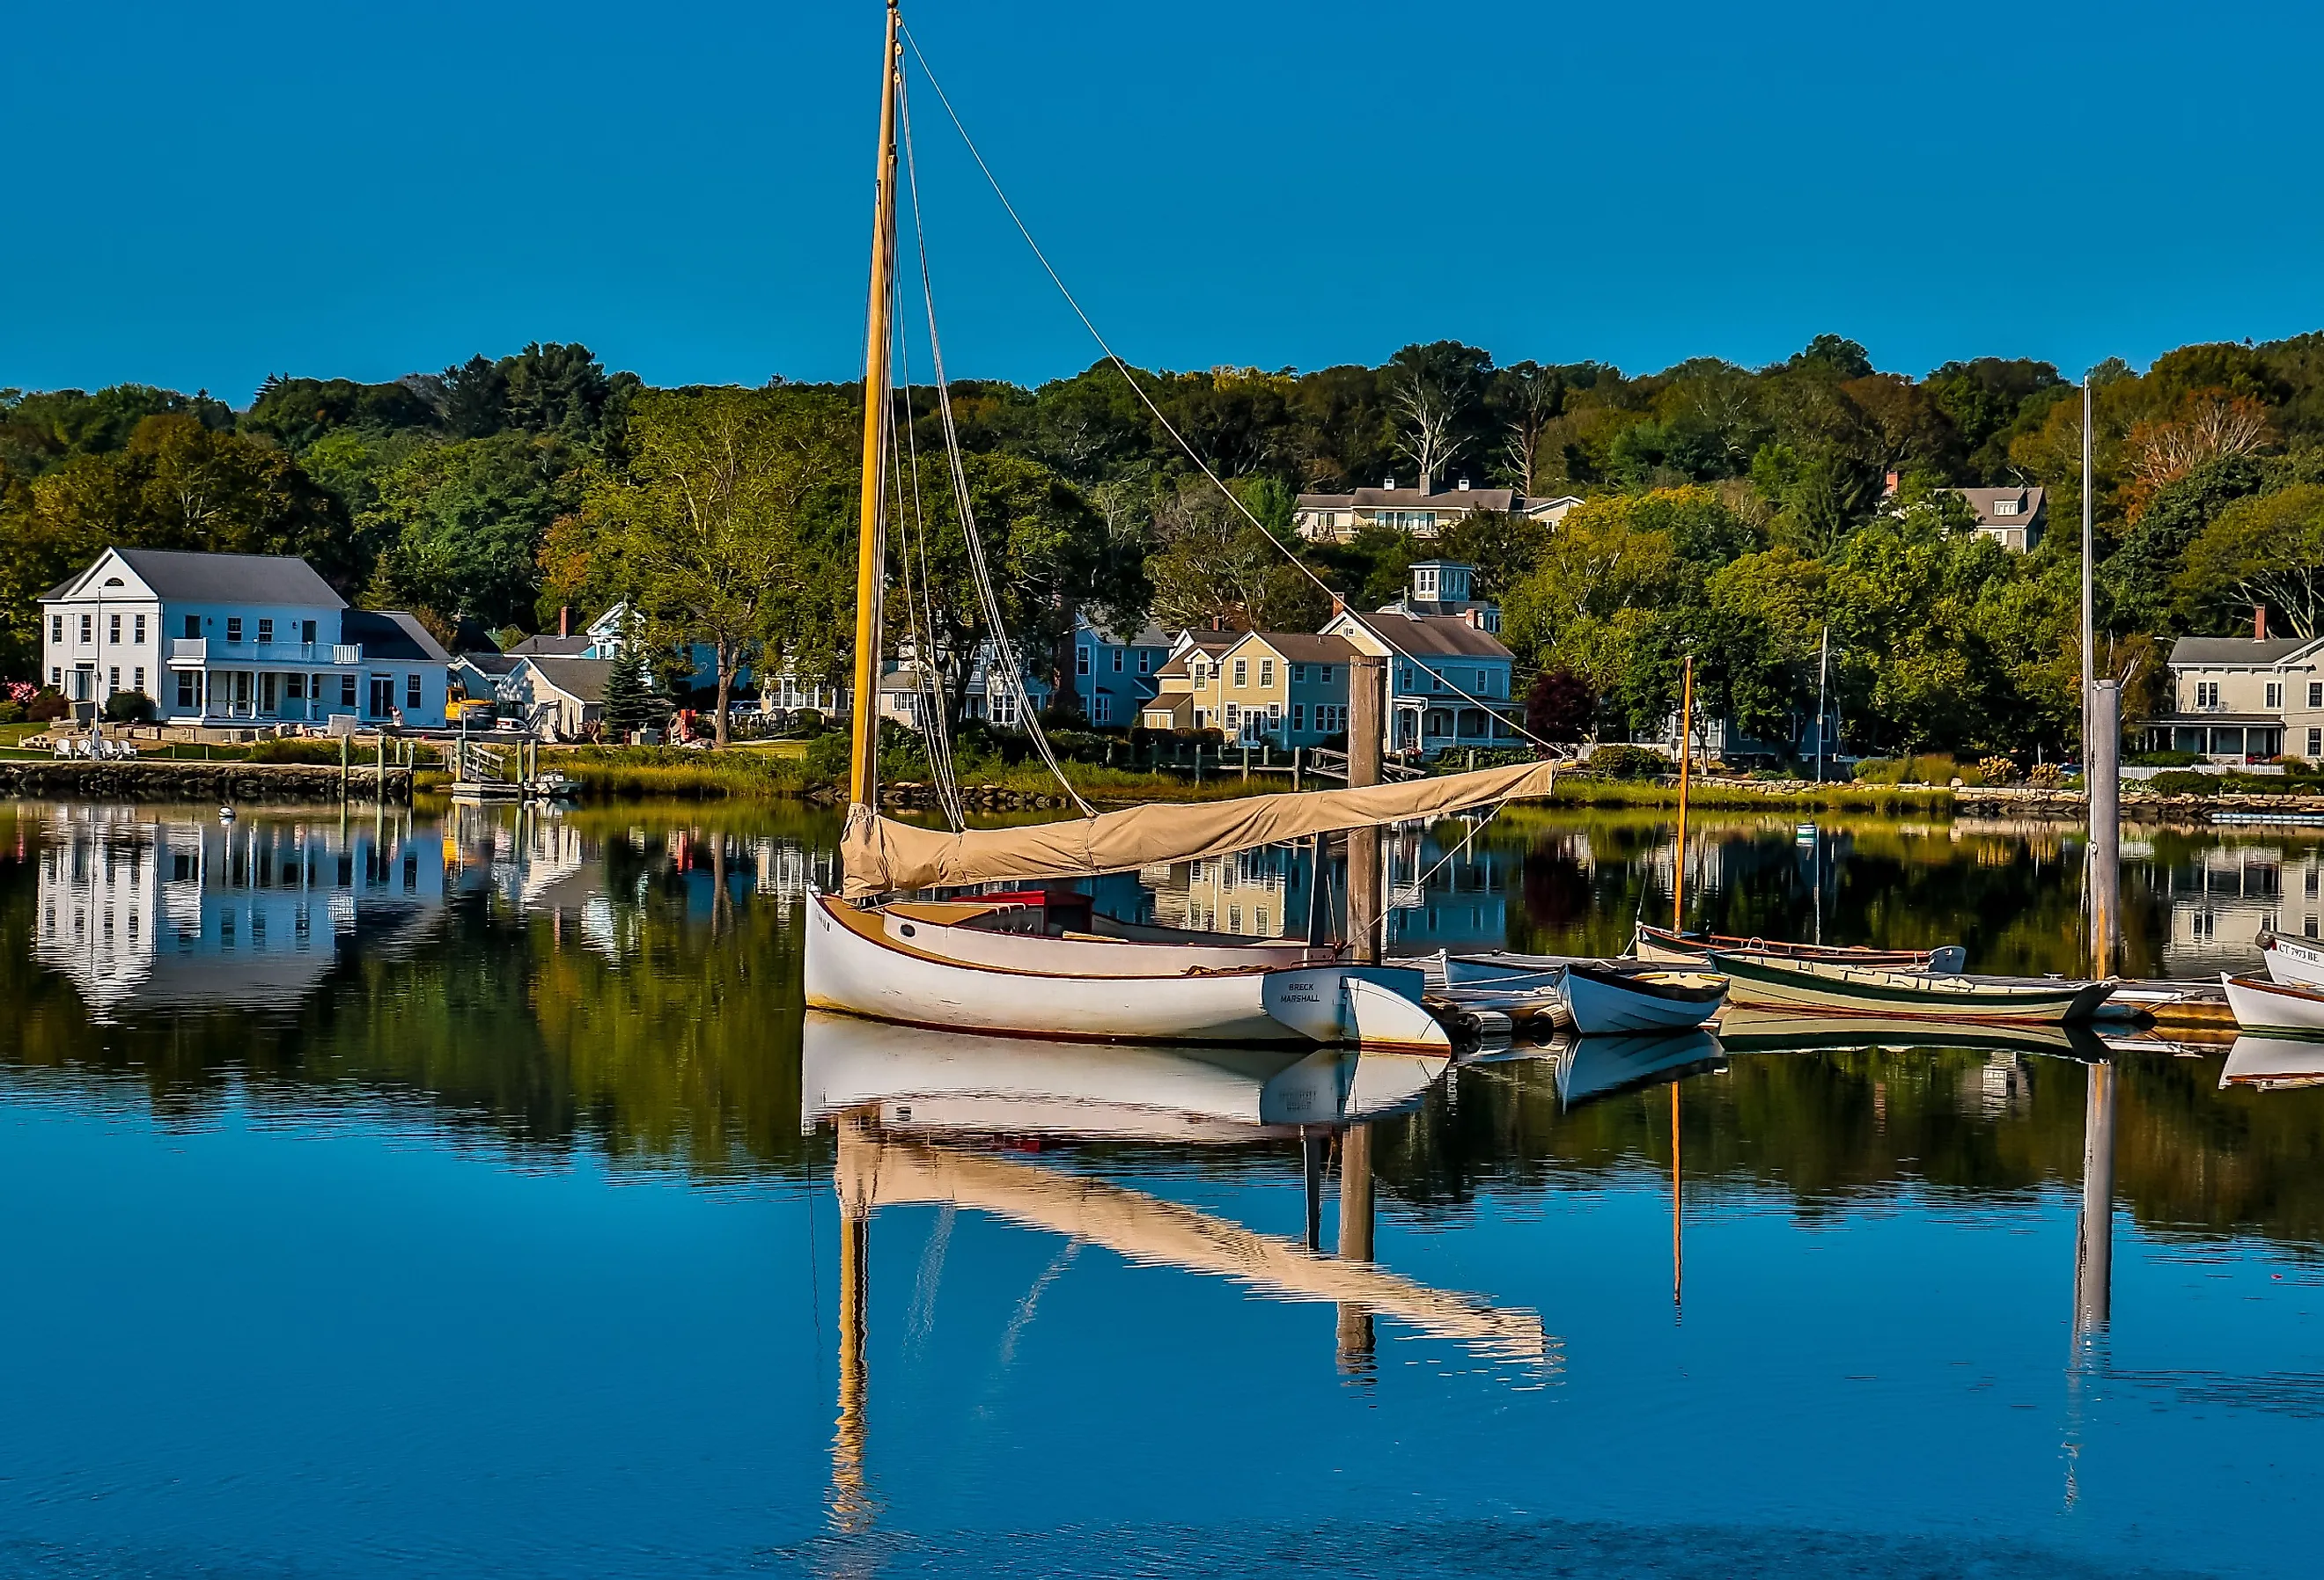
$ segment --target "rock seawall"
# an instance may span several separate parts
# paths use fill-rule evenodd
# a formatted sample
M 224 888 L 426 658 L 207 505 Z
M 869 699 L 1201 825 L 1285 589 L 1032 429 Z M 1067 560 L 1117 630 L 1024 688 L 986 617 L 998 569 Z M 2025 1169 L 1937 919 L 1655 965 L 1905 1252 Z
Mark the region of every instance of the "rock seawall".
M 341 798 L 340 770 L 335 765 L 233 762 L 88 762 L 60 760 L 0 762 L 0 796 L 23 799 L 60 799 L 152 802 L 336 802 Z M 349 772 L 345 791 L 351 800 L 407 802 L 411 795 L 410 772 L 390 767 L 383 779 L 375 768 L 360 768 Z

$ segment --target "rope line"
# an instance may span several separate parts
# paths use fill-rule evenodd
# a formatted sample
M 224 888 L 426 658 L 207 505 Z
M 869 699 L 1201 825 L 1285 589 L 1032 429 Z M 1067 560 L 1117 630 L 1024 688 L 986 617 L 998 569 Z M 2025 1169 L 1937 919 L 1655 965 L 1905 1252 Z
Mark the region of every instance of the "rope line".
M 1428 672 L 1455 696 L 1492 714 L 1492 704 L 1462 689 L 1346 605 L 1346 600 L 1261 522 L 1176 429 L 1098 328 L 1051 263 L 1001 187 L 927 62 L 908 23 L 900 23 L 901 31 L 929 84 L 990 187 L 1047 276 L 1109 362 L 1120 373 L 1147 410 L 1221 494 L 1296 568 L 1396 655 Z M 1547 748 L 1552 744 L 1511 719 L 1512 731 L 1536 745 Z
M 927 565 L 927 530 L 921 493 L 908 364 L 908 338 L 900 310 L 896 314 L 899 371 L 903 374 L 901 392 L 904 405 L 903 440 L 910 459 L 912 541 L 902 545 L 903 578 L 913 644 L 923 731 L 939 805 L 951 828 L 957 832 L 965 828 L 964 808 L 960 798 L 942 679 L 935 666 L 936 643 L 932 582 Z M 903 494 L 904 458 L 891 439 L 890 453 L 897 461 L 898 522 L 900 532 L 905 515 Z M 915 553 L 918 563 L 918 592 L 915 594 L 912 573 Z M 896 294 L 899 309 L 902 290 L 899 281 Z
M 1019 720 L 1055 779 L 1084 818 L 1095 818 L 1095 810 L 1067 777 L 1032 707 L 1025 688 L 1021 664 L 1003 623 L 972 506 L 938 336 L 925 232 L 918 199 L 909 112 L 902 72 L 898 75 L 898 106 L 930 347 L 932 369 L 955 499 L 976 590 L 1005 687 L 1016 698 Z M 987 698 L 992 695 L 992 667 L 987 667 Z

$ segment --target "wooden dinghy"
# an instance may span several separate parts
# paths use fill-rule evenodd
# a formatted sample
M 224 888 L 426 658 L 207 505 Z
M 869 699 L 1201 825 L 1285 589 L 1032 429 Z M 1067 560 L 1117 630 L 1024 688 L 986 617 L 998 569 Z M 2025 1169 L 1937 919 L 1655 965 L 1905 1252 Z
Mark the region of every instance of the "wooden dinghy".
M 1738 1007 L 1811 1016 L 1872 1015 L 1924 1021 L 2060 1024 L 2089 1021 L 2112 993 L 2115 982 L 2006 984 L 1827 962 L 1781 958 L 1760 954 L 1712 952 L 1709 965 L 1730 981 L 1729 1001 Z
M 2244 1030 L 2324 1038 L 2324 990 L 2222 973 L 2223 989 L 2239 1027 Z
M 1866 947 L 1814 945 L 1708 934 L 1687 934 L 1639 923 L 1634 938 L 1633 952 L 1639 960 L 1672 964 L 1701 964 L 1713 952 L 1738 952 L 1771 957 L 1941 975 L 1958 975 L 1966 964 L 1964 947 L 1955 945 L 1927 951 L 1879 949 Z
M 1499 953 L 1445 957 L 1444 969 L 1449 991 L 1472 994 L 1499 993 L 1516 1001 L 1548 989 L 1557 994 L 1572 1029 L 1585 1036 L 1665 1032 L 1697 1029 L 1717 1012 L 1727 997 L 1726 981 L 1711 972 L 1661 970 L 1635 962 L 1559 956 L 1532 956 Z

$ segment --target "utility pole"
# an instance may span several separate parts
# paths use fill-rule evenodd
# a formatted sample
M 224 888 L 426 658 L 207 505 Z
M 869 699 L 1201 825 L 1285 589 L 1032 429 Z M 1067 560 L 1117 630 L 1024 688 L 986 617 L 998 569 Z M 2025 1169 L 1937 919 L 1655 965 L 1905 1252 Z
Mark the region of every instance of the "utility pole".
M 1827 621 L 1822 632 L 1820 647 L 1819 675 L 1819 707 L 1816 725 L 1816 784 L 1821 785 L 1824 779 L 1823 764 L 1826 753 L 1826 734 L 1829 716 L 1828 708 L 1829 627 Z
M 1674 855 L 1672 931 L 1683 933 L 1684 864 L 1686 857 L 1687 802 L 1692 753 L 1692 662 L 1691 655 L 1685 660 L 1683 677 L 1683 698 L 1680 718 L 1682 749 L 1676 844 Z
M 2080 634 L 2081 643 L 2080 694 L 2082 727 L 2081 756 L 2085 766 L 2086 789 L 2090 753 L 2090 702 L 2094 679 L 2093 501 L 2093 385 L 2087 371 L 2083 383 L 2081 502 Z
M 1346 783 L 1351 788 L 1381 783 L 1388 661 L 1382 657 L 1360 653 L 1349 664 L 1350 696 Z M 1351 830 L 1348 836 L 1347 937 L 1351 958 L 1357 963 L 1377 964 L 1385 910 L 1379 829 L 1369 825 Z

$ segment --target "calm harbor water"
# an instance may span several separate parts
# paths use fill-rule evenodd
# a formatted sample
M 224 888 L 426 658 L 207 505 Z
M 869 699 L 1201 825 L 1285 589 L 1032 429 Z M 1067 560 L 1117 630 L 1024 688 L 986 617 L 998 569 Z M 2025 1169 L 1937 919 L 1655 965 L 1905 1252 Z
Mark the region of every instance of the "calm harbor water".
M 2324 1089 L 2226 1083 L 2225 1049 L 2141 1049 L 2103 1063 L 2002 1045 L 1622 1048 L 1462 1063 L 1044 1047 L 905 1033 L 800 1013 L 797 897 L 830 873 L 834 820 L 805 810 L 694 807 L 416 818 L 21 805 L 0 812 L 0 1573 L 189 1575 L 913 1574 L 2279 1574 L 2311 1572 L 2324 1422 Z M 1789 822 L 1710 822 L 1687 857 L 1694 922 L 1744 935 L 1968 946 L 1973 969 L 2070 972 L 2079 957 L 2080 841 L 2051 827 L 1834 822 L 1805 842 Z M 1397 946 L 1618 951 L 1637 915 L 1666 916 L 1674 849 L 1655 818 L 1509 812 L 1468 839 L 1409 838 L 1392 848 Z M 2258 929 L 2317 930 L 2320 845 L 2306 834 L 2252 830 L 2126 838 L 2127 968 L 2177 976 L 2250 966 Z M 1304 929 L 1311 879 L 1296 856 L 1268 852 L 1099 884 L 1111 912 L 1260 932 Z M 2111 1170 L 2113 1208 L 2083 1231 L 2083 1183 Z

